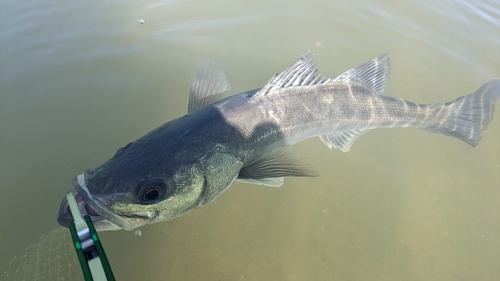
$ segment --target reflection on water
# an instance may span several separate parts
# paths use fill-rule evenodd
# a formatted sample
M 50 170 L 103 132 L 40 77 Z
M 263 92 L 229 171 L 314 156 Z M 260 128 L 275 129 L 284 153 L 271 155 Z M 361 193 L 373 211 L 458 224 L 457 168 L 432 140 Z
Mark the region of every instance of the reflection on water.
M 316 54 L 316 62 L 323 76 L 332 77 L 388 51 L 393 69 L 384 94 L 424 103 L 448 101 L 476 90 L 480 85 L 500 75 L 500 4 L 496 1 L 442 1 L 435 3 L 420 1 L 307 1 L 274 2 L 213 0 L 209 1 L 107 1 L 63 2 L 58 0 L 8 1 L 0 3 L 0 238 L 0 264 L 7 266 L 8 280 L 67 277 L 80 278 L 69 241 L 59 241 L 67 229 L 46 234 L 56 227 L 55 212 L 74 176 L 107 160 L 117 148 L 136 139 L 160 124 L 186 113 L 189 88 L 198 65 L 203 60 L 212 60 L 226 71 L 234 93 L 260 87 L 275 73 L 283 70 L 309 49 Z M 500 113 L 499 109 L 477 148 L 447 137 L 412 129 L 377 130 L 363 135 L 348 153 L 330 151 L 316 138 L 294 147 L 312 163 L 321 176 L 313 179 L 286 179 L 282 189 L 237 184 L 213 203 L 172 221 L 144 227 L 140 237 L 126 231 L 103 233 L 101 237 L 118 280 L 236 280 L 352 280 L 497 280 L 500 276 L 500 226 L 495 223 L 500 213 Z

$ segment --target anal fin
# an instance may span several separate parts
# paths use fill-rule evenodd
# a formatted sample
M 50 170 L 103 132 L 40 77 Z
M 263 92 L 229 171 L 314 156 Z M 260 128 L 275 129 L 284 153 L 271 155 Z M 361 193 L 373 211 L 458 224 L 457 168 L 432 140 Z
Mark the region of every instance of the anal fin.
M 366 131 L 360 130 L 350 130 L 348 131 L 343 131 L 337 132 L 327 135 L 320 136 L 321 140 L 330 148 L 334 147 L 335 148 L 339 149 L 344 152 L 348 152 L 354 141 L 361 135 Z

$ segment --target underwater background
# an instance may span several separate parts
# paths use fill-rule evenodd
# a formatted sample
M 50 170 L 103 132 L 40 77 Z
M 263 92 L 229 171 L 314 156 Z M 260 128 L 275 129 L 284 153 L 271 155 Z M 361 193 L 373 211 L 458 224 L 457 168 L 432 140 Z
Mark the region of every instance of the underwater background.
M 321 74 L 332 78 L 383 53 L 389 53 L 392 69 L 384 94 L 421 103 L 444 102 L 472 92 L 493 78 L 500 78 L 500 2 L 492 0 L 397 1 L 391 0 L 367 1 L 221 1 L 116 1 L 4 0 L 0 7 L 0 280 L 76 280 L 82 276 L 69 239 L 69 231 L 59 226 L 54 218 L 61 199 L 72 188 L 71 178 L 106 161 L 117 149 L 162 124 L 186 113 L 190 86 L 200 62 L 209 60 L 221 66 L 226 72 L 234 94 L 263 86 L 273 74 L 283 70 L 310 49 Z M 460 140 L 415 129 L 404 128 L 373 130 L 359 138 L 348 153 L 329 149 L 316 137 L 293 147 L 321 174 L 316 178 L 286 178 L 281 189 L 238 183 L 212 203 L 173 220 L 140 228 L 142 236 L 125 231 L 99 233 L 117 280 L 500 280 L 500 108 L 475 149 Z

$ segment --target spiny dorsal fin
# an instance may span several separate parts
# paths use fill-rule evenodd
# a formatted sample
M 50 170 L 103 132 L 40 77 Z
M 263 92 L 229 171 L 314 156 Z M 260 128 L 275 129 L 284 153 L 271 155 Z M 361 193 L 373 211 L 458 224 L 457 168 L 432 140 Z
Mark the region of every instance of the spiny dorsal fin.
M 272 186 L 281 186 L 277 184 L 283 180 L 278 178 L 281 178 L 286 176 L 309 177 L 313 177 L 318 175 L 313 167 L 312 167 L 288 151 L 283 151 L 263 157 L 242 168 L 237 178 L 247 182 Z M 277 178 L 274 181 L 270 178 Z
M 389 59 L 386 53 L 378 57 L 365 63 L 354 69 L 349 70 L 345 72 L 332 81 L 342 81 L 344 82 L 360 84 L 364 86 L 373 90 L 376 94 L 380 95 L 383 91 L 390 74 L 390 68 Z
M 198 109 L 222 99 L 222 93 L 230 90 L 230 84 L 225 74 L 221 68 L 214 64 L 207 62 L 201 64 L 192 83 L 189 99 L 188 112 L 191 112 Z
M 305 86 L 322 84 L 331 81 L 331 79 L 324 78 L 317 73 L 317 68 L 315 68 L 315 64 L 313 63 L 314 55 L 310 54 L 310 52 L 308 52 L 301 57 L 292 65 L 284 71 L 278 74 L 275 74 L 261 89 L 254 96 L 266 95 L 268 93 L 278 89 L 283 88 L 299 86 Z

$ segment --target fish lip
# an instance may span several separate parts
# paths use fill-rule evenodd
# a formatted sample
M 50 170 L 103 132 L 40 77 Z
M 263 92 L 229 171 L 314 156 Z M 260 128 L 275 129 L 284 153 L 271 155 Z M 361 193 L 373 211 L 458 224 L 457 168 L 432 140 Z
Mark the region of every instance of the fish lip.
M 93 222 L 100 222 L 96 227 L 97 230 L 116 230 L 120 229 L 131 230 L 134 228 L 130 223 L 119 215 L 113 212 L 98 199 L 91 194 L 86 185 L 85 177 L 85 173 L 76 176 L 73 180 L 73 184 L 74 188 L 73 193 L 77 202 L 79 209 L 82 214 L 82 216 L 89 215 Z M 69 224 L 73 219 L 67 203 L 66 198 L 61 202 L 57 216 L 57 221 L 63 226 L 68 227 Z
M 79 194 L 82 198 L 85 203 L 93 210 L 97 213 L 103 218 L 118 227 L 127 230 L 132 230 L 134 227 L 126 220 L 121 217 L 117 214 L 112 211 L 101 201 L 97 198 L 92 195 L 86 185 L 85 177 L 86 173 L 84 172 L 73 179 L 73 185 L 75 189 Z
M 121 228 L 110 222 L 100 215 L 89 206 L 75 189 L 70 192 L 72 192 L 82 217 L 89 216 L 93 222 L 99 222 L 98 228 L 104 230 L 113 230 Z M 57 214 L 57 220 L 59 224 L 65 227 L 68 227 L 70 222 L 74 221 L 74 219 L 68 204 L 66 197 L 61 201 Z M 104 225 L 106 227 L 101 227 Z
M 57 220 L 60 225 L 65 227 L 69 227 L 69 223 L 74 220 L 69 210 L 69 206 L 66 197 L 64 197 L 58 209 L 57 216 Z M 80 196 L 75 196 L 76 201 L 77 199 L 77 205 L 78 203 L 78 197 Z M 75 195 L 76 191 L 73 191 L 73 195 Z

